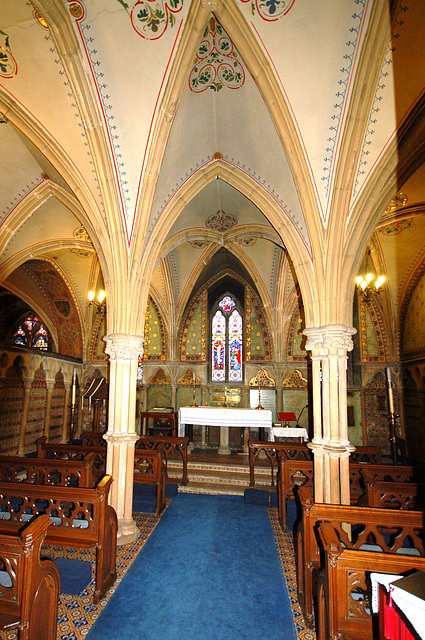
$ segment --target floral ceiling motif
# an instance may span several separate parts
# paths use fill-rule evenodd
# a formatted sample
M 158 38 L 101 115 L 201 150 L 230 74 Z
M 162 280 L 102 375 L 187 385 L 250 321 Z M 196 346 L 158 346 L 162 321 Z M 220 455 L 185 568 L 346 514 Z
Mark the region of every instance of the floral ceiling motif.
M 242 4 L 250 3 L 252 13 L 257 12 L 260 16 L 262 18 L 267 21 L 275 21 L 287 14 L 296 0 L 241 0 Z
M 212 16 L 202 38 L 197 54 L 197 59 L 189 78 L 189 85 L 191 90 L 197 94 L 209 88 L 215 91 L 219 91 L 224 87 L 238 89 L 244 84 L 245 74 L 239 55 L 232 42 L 218 21 Z
M 9 44 L 9 37 L 7 34 L 0 30 L 0 76 L 4 78 L 10 78 L 14 77 L 17 73 L 17 63 L 11 52 Z
M 226 214 L 224 211 L 220 210 L 213 214 L 207 218 L 205 225 L 215 231 L 221 233 L 223 233 L 234 227 L 238 222 L 236 217 L 230 214 Z
M 175 19 L 174 14 L 180 11 L 183 5 L 183 0 L 138 0 L 129 11 L 129 4 L 123 0 L 117 0 L 130 14 L 131 23 L 138 34 L 144 38 L 150 40 L 155 40 L 160 38 L 165 32 L 169 24 L 171 28 L 175 23 Z

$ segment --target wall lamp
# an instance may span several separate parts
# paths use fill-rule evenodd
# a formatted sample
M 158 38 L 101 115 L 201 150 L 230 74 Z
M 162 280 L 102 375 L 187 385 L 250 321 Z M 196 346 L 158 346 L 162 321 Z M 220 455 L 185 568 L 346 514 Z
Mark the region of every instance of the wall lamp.
M 90 304 L 94 305 L 99 313 L 101 312 L 106 298 L 106 293 L 104 290 L 100 290 L 97 296 L 97 298 L 95 292 L 96 291 L 90 290 L 88 293 L 88 299 Z
M 373 273 L 368 271 L 368 264 L 371 251 L 369 249 L 367 254 L 366 263 L 366 275 L 359 275 L 356 279 L 356 283 L 359 290 L 367 301 L 372 293 L 380 293 L 382 286 L 386 281 L 386 277 L 383 275 L 379 276 L 375 276 Z

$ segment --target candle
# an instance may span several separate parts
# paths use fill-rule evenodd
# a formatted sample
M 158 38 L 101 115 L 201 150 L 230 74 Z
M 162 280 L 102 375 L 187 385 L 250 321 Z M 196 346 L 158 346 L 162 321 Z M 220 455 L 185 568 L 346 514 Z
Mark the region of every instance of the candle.
M 196 380 L 195 376 L 195 372 L 193 372 L 193 385 L 195 385 Z
M 391 378 L 390 369 L 386 367 L 387 388 L 389 413 L 393 414 L 394 412 L 394 407 L 393 392 L 391 384 Z
M 258 385 L 260 388 L 260 372 L 258 372 Z

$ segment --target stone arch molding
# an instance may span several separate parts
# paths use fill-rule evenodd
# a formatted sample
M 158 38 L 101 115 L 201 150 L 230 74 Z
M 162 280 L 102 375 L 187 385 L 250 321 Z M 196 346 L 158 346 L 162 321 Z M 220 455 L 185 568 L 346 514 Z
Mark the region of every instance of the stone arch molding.
M 163 211 L 148 242 L 142 257 L 143 262 L 142 267 L 139 271 L 145 275 L 140 294 L 143 298 L 147 295 L 149 282 L 165 241 L 168 232 L 188 202 L 194 197 L 208 184 L 217 179 L 221 179 L 239 191 L 254 203 L 270 222 L 288 250 L 298 278 L 303 297 L 305 307 L 312 303 L 314 296 L 312 289 L 314 278 L 311 255 L 289 218 L 268 192 L 252 178 L 233 165 L 229 165 L 224 161 L 220 159 L 212 162 L 194 173 L 171 199 Z

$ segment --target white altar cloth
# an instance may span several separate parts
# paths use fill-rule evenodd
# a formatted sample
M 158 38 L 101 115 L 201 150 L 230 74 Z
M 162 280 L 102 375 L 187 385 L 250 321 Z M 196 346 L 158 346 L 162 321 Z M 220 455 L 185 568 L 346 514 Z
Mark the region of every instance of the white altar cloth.
M 248 427 L 263 428 L 267 429 L 269 441 L 272 437 L 272 411 L 243 408 L 209 407 L 204 406 L 202 407 L 180 407 L 178 417 L 178 436 L 185 436 L 185 425 L 215 426 L 219 427 L 223 426 L 243 428 Z
M 294 437 L 302 438 L 303 442 L 308 440 L 308 433 L 305 428 L 295 427 L 273 427 L 271 440 L 274 441 L 276 437 L 281 437 L 285 438 Z

